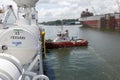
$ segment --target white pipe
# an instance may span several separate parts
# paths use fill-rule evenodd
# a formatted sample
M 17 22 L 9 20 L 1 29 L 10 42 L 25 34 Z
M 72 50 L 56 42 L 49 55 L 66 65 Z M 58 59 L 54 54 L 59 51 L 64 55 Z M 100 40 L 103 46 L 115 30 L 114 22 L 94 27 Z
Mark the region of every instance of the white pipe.
M 47 76 L 43 75 L 38 75 L 34 77 L 33 78 L 32 80 L 42 79 L 43 80 L 49 80 L 49 78 Z

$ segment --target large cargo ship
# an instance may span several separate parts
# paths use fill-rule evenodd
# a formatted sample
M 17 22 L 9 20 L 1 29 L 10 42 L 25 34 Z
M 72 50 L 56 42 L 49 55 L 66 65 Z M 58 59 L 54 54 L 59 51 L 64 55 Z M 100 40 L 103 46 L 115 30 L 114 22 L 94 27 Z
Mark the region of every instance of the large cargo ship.
M 119 30 L 120 28 L 120 13 L 110 13 L 98 15 L 94 15 L 94 14 L 88 11 L 88 10 L 87 8 L 85 12 L 84 10 L 81 14 L 80 21 L 84 27 L 85 26 L 96 28 L 111 29 L 115 29 Z

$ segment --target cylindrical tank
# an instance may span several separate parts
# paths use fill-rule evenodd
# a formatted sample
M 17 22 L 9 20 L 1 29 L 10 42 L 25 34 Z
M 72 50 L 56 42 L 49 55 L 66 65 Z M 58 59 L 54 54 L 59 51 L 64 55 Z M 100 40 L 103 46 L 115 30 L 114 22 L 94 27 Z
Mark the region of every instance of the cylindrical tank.
M 19 80 L 21 78 L 23 71 L 22 67 L 19 61 L 14 57 L 10 55 L 6 54 L 0 54 L 0 80 Z
M 40 37 L 39 32 L 40 34 L 39 29 L 37 26 L 29 26 L 23 25 L 20 27 L 18 26 L 10 28 L 6 30 L 4 30 L 1 32 L 0 33 L 1 33 L 0 38 L 0 45 L 1 47 L 0 52 L 6 53 L 14 56 L 18 59 L 19 59 L 19 60 L 22 64 L 26 64 L 32 61 L 35 56 L 40 50 L 41 46 L 41 42 L 39 41 Z
M 38 3 L 38 0 L 37 0 L 14 0 L 17 4 L 18 6 L 23 7 L 34 7 L 37 1 Z

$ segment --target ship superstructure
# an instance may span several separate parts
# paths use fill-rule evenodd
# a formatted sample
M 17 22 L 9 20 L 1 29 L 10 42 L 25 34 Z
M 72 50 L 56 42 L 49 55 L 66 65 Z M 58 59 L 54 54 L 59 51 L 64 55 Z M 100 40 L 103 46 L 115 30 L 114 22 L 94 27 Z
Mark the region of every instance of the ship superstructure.
M 17 3 L 18 7 L 18 9 L 16 12 L 13 8 L 12 5 L 9 5 L 7 10 L 3 13 L 4 17 L 1 18 L 0 29 L 0 67 L 0 80 L 39 80 L 49 80 L 48 77 L 43 74 L 43 69 L 42 52 L 42 48 L 41 44 L 42 44 L 41 40 L 40 31 L 41 31 L 38 25 L 38 13 L 35 9 L 35 5 L 38 0 L 13 0 Z M 34 69 L 38 69 L 35 73 Z

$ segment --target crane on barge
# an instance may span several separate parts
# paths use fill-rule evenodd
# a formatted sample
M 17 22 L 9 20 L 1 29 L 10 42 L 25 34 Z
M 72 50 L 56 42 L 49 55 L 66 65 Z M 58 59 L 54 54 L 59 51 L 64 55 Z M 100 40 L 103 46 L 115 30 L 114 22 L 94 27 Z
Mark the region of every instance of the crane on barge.
M 43 74 L 43 70 L 42 53 L 42 49 L 41 51 L 42 45 L 41 47 L 42 41 L 41 43 L 40 29 L 38 25 L 37 24 L 38 19 L 37 16 L 38 14 L 34 7 L 35 7 L 35 4 L 39 1 L 37 0 L 14 0 L 17 4 L 18 5 L 18 9 L 16 13 L 15 13 L 13 8 L 10 4 L 8 7 L 8 9 L 9 10 L 5 11 L 4 16 L 1 20 L 1 23 L 0 28 L 1 26 L 0 33 L 0 80 L 39 80 L 49 80 L 49 78 Z M 11 16 L 12 13 L 14 18 L 12 24 L 8 23 Z M 35 69 L 37 68 L 40 70 L 36 72 L 33 70 Z

